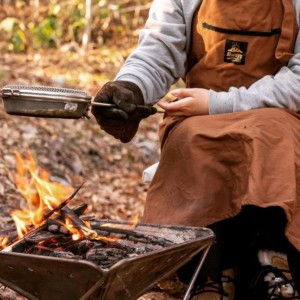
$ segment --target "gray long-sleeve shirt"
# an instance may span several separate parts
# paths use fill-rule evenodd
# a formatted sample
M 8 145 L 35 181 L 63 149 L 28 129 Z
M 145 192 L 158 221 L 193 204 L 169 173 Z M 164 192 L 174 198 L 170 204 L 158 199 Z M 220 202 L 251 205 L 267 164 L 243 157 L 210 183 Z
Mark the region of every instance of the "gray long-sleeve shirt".
M 186 74 L 186 60 L 191 41 L 192 19 L 195 12 L 203 0 L 190 1 L 192 0 L 154 0 L 149 13 L 149 17 L 145 25 L 145 28 L 141 30 L 138 47 L 128 58 L 114 80 L 124 80 L 133 82 L 139 86 L 143 93 L 144 97 L 146 103 L 154 104 L 168 92 L 171 85 L 175 83 L 179 78 L 184 78 Z M 296 111 L 300 111 L 300 34 L 298 35 L 295 46 L 294 55 L 290 60 L 287 66 L 281 68 L 275 76 L 266 76 L 257 81 L 248 88 L 242 87 L 238 88 L 232 87 L 226 92 L 216 92 L 210 89 L 209 96 L 209 113 L 212 114 L 236 112 L 246 110 L 265 107 L 275 107 L 286 108 Z M 300 0 L 293 0 L 298 28 L 300 21 Z

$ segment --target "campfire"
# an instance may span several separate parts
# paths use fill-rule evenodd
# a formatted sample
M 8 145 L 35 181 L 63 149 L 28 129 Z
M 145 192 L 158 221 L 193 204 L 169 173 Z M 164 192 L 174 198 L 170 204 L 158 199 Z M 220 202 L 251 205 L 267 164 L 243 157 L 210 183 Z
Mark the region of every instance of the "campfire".
M 17 166 L 16 185 L 18 189 L 27 202 L 27 208 L 13 211 L 11 215 L 16 227 L 0 233 L 1 245 L 4 252 L 14 251 L 29 254 L 34 254 L 58 257 L 90 260 L 104 268 L 108 268 L 121 259 L 139 254 L 146 253 L 155 249 L 173 244 L 173 242 L 160 238 L 144 236 L 133 231 L 138 221 L 138 216 L 131 222 L 125 225 L 102 222 L 92 222 L 92 218 L 86 217 L 80 218 L 87 208 L 86 203 L 72 209 L 68 206 L 83 184 L 73 191 L 72 187 L 49 181 L 50 175 L 45 169 L 39 169 L 29 150 L 26 159 L 22 158 L 20 154 L 16 153 Z M 142 247 L 137 247 L 138 242 Z
M 16 177 L 16 185 L 21 194 L 26 201 L 26 206 L 11 213 L 15 226 L 11 228 L 0 231 L 0 282 L 30 299 L 125 299 L 136 299 L 163 278 L 169 275 L 198 253 L 203 251 L 203 256 L 201 264 L 215 236 L 209 229 L 201 228 L 152 225 L 138 223 L 138 216 L 132 221 L 99 220 L 85 214 L 88 205 L 84 203 L 76 206 L 72 206 L 72 200 L 84 185 L 74 188 L 50 181 L 50 174 L 45 170 L 39 168 L 29 151 L 24 159 L 20 154 L 16 153 L 17 168 Z M 188 299 L 188 291 L 185 299 Z

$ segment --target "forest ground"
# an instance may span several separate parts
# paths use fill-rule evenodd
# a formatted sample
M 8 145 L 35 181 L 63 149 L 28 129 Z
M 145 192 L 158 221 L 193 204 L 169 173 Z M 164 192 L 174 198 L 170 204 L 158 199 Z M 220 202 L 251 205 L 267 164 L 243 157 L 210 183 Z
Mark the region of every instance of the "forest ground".
M 76 197 L 73 204 L 84 202 L 88 204 L 88 214 L 103 219 L 130 220 L 138 213 L 142 215 L 149 183 L 144 183 L 142 179 L 143 170 L 159 160 L 158 125 L 162 118 L 161 114 L 154 115 L 143 121 L 135 138 L 129 144 L 123 144 L 99 129 L 98 125 L 90 112 L 90 119 L 71 120 L 34 118 L 15 116 L 11 116 L 5 113 L 2 103 L 0 101 L 0 208 L 0 230 L 5 229 L 11 222 L 10 212 L 14 209 L 24 206 L 24 200 L 16 188 L 14 182 L 16 170 L 15 150 L 24 155 L 29 148 L 39 165 L 46 168 L 50 171 L 52 180 L 74 186 L 84 181 L 84 185 Z M 10 84 L 60 86 L 81 89 L 94 96 L 99 88 L 108 80 L 112 79 L 119 65 L 123 63 L 125 54 L 116 49 L 93 50 L 84 54 L 74 43 L 55 50 L 51 49 L 23 54 L 2 53 L 0 59 L 0 87 Z M 178 300 L 182 295 L 182 290 L 178 293 L 178 286 L 171 285 L 162 289 L 157 287 L 139 299 L 141 300 Z M 9 289 L 1 285 L 0 290 L 0 299 L 6 300 L 19 299 L 25 299 Z M 113 60 L 111 55 L 114 50 L 115 55 Z

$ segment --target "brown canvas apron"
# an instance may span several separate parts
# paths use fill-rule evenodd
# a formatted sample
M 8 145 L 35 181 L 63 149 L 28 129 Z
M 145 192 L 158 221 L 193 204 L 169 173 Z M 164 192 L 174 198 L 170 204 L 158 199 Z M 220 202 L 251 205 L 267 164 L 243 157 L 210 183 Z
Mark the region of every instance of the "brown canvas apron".
M 225 1 L 219 0 L 204 0 L 199 10 L 195 15 L 194 20 L 192 44 L 189 56 L 188 71 L 186 82 L 188 87 L 199 87 L 221 91 L 227 91 L 231 86 L 239 87 L 244 86 L 248 87 L 256 81 L 266 75 L 275 74 L 292 56 L 297 29 L 292 0 L 271 0 L 263 1 L 253 0 L 239 1 L 229 0 Z
M 279 206 L 285 210 L 288 218 L 287 237 L 300 250 L 300 206 L 300 139 L 299 134 L 300 126 L 299 115 L 286 110 L 274 108 L 265 108 L 235 113 L 177 118 L 166 117 L 161 125 L 160 132 L 162 147 L 160 164 L 150 186 L 144 211 L 143 222 L 192 226 L 206 226 L 239 213 L 243 205 L 250 204 L 262 207 Z M 265 75 L 276 73 L 282 65 L 286 64 L 291 55 L 296 36 L 294 9 L 291 0 L 271 0 L 265 1 L 249 0 L 240 5 L 231 0 L 204 0 L 194 19 L 194 40 L 189 57 L 189 72 L 187 76 L 188 87 L 202 87 L 226 91 L 231 86 L 248 86 Z M 214 27 L 226 29 L 221 32 L 216 31 Z M 237 31 L 248 32 L 252 33 L 242 34 Z

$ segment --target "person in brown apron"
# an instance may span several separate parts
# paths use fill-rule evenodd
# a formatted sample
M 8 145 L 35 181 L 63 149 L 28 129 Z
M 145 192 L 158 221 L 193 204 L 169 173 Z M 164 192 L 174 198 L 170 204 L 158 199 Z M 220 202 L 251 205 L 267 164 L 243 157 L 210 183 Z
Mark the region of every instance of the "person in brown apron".
M 260 289 L 265 288 L 265 278 L 271 271 L 255 277 L 253 273 L 261 270 L 256 253 L 261 249 L 272 249 L 289 253 L 289 257 L 299 261 L 300 241 L 300 187 L 300 138 L 299 134 L 300 126 L 299 115 L 287 109 L 270 107 L 225 114 L 208 115 L 208 89 L 220 92 L 228 90 L 232 87 L 249 87 L 265 75 L 275 75 L 278 70 L 287 64 L 292 56 L 298 30 L 292 0 L 270 0 L 266 1 L 246 0 L 242 2 L 229 0 L 204 0 L 194 15 L 191 46 L 187 61 L 186 89 L 179 89 L 171 92 L 181 100 L 172 103 L 162 102 L 158 104 L 165 109 L 166 115 L 160 127 L 161 155 L 159 166 L 149 189 L 142 221 L 148 223 L 168 224 L 190 226 L 208 226 L 215 231 L 217 239 L 199 278 L 199 295 L 194 299 L 209 300 L 285 299 L 299 299 L 291 279 L 284 273 L 284 284 L 274 284 L 274 289 L 269 285 L 264 294 Z M 223 270 L 233 270 L 234 266 L 237 273 L 236 288 L 211 290 L 213 282 L 221 283 L 221 288 L 232 283 L 233 272 L 224 276 Z M 95 100 L 105 102 L 117 95 L 108 86 L 98 93 Z M 104 131 L 110 115 L 101 115 L 95 109 L 93 112 Z M 189 264 L 178 273 L 183 282 L 191 271 Z M 123 137 L 125 133 L 117 128 L 118 134 L 110 133 L 123 141 L 129 141 Z M 202 286 L 205 282 L 209 284 L 209 291 Z M 133 120 L 138 124 L 142 117 Z M 129 139 L 136 134 L 134 130 Z M 253 283 L 253 276 L 258 280 Z

